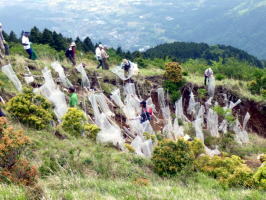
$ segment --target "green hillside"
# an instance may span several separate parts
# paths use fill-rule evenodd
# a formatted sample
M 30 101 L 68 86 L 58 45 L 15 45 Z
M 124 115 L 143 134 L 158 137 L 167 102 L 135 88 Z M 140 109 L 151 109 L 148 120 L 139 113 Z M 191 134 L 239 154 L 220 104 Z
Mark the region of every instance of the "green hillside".
M 97 62 L 92 51 L 78 48 L 77 61 L 86 65 L 85 70 L 93 84 L 90 92 L 82 89 L 81 76 L 65 58 L 63 49 L 57 50 L 46 44 L 32 44 L 40 59 L 34 61 L 27 59 L 25 53 L 20 44 L 13 41 L 10 45 L 11 55 L 2 60 L 2 65 L 10 63 L 19 79 L 27 90 L 19 94 L 14 86 L 4 73 L 0 70 L 0 94 L 7 103 L 0 106 L 7 115 L 6 119 L 0 119 L 0 199 L 17 199 L 22 200 L 40 199 L 85 200 L 89 199 L 104 200 L 122 199 L 129 200 L 141 199 L 154 200 L 163 199 L 190 200 L 261 200 L 266 197 L 264 181 L 266 177 L 260 172 L 261 161 L 257 159 L 258 155 L 266 152 L 266 138 L 255 133 L 249 132 L 250 142 L 242 145 L 235 143 L 231 132 L 218 139 L 211 137 L 209 132 L 204 128 L 206 138 L 205 142 L 208 147 L 213 148 L 217 146 L 223 153 L 213 159 L 214 165 L 202 167 L 199 154 L 204 153 L 201 142 L 192 147 L 190 142 L 182 142 L 178 145 L 170 139 L 170 145 L 156 151 L 165 155 L 156 161 L 136 155 L 130 144 L 131 138 L 126 136 L 126 143 L 122 152 L 119 146 L 111 144 L 100 144 L 95 141 L 96 134 L 91 127 L 94 123 L 93 109 L 87 97 L 91 93 L 102 93 L 111 101 L 111 93 L 116 88 L 123 89 L 125 82 L 121 81 L 114 73 L 96 68 Z M 176 83 L 164 84 L 171 79 L 165 76 L 167 63 L 172 62 L 174 58 L 146 57 L 139 53 L 132 55 L 132 60 L 140 65 L 140 73 L 132 78 L 132 82 L 137 85 L 137 91 L 140 96 L 150 96 L 154 87 L 165 87 L 167 101 L 172 108 L 175 102 L 179 98 L 184 84 L 194 84 L 194 88 L 199 87 L 194 97 L 201 102 L 207 98 L 206 90 L 203 86 L 203 73 L 209 63 L 213 69 L 217 80 L 217 86 L 222 86 L 228 89 L 230 93 L 248 102 L 253 102 L 260 108 L 265 104 L 266 76 L 266 69 L 256 68 L 234 56 L 230 56 L 216 61 L 196 58 L 183 60 L 180 66 L 183 84 Z M 81 104 L 77 107 L 86 113 L 85 119 L 77 120 L 80 115 L 76 114 L 70 123 L 75 125 L 82 121 L 88 125 L 83 127 L 82 132 L 76 130 L 74 134 L 65 130 L 51 111 L 54 107 L 42 97 L 34 95 L 31 90 L 43 84 L 44 80 L 41 70 L 47 67 L 51 70 L 52 77 L 57 81 L 58 75 L 50 66 L 54 60 L 60 61 L 68 78 L 76 87 Z M 111 48 L 108 51 L 110 57 L 109 61 L 112 69 L 119 64 L 126 54 Z M 155 137 L 145 133 L 145 138 L 152 138 L 156 148 L 168 141 L 162 131 L 156 131 Z M 108 103 L 114 113 L 119 126 L 126 122 L 122 109 Z M 180 120 L 185 133 L 189 135 L 195 142 L 195 130 L 192 123 Z M 160 176 L 158 172 L 158 164 L 168 161 L 162 168 L 174 171 L 178 165 L 182 170 L 176 173 Z M 25 65 L 30 69 L 36 80 L 32 85 L 25 84 L 24 77 L 27 72 Z M 218 105 L 215 109 L 220 113 L 219 118 L 224 117 L 225 114 Z M 180 150 L 182 152 L 177 159 L 168 159 Z M 67 99 L 69 94 L 64 89 L 68 89 L 59 84 Z M 188 169 L 184 160 L 191 161 Z M 171 115 L 175 118 L 175 113 L 171 110 Z M 158 115 L 160 125 L 162 116 Z M 40 111 L 44 107 L 47 112 Z M 174 91 L 181 91 L 177 95 Z M 231 118 L 233 113 L 228 113 Z M 187 147 L 187 152 L 182 148 Z
M 189 59 L 205 59 L 210 62 L 211 60 L 218 61 L 220 58 L 225 59 L 233 57 L 241 61 L 246 62 L 257 67 L 262 68 L 264 67 L 264 63 L 255 57 L 249 54 L 242 50 L 235 48 L 231 46 L 220 45 L 210 46 L 204 43 L 193 43 L 177 42 L 172 43 L 159 45 L 144 52 L 144 57 L 149 58 L 162 58 L 169 57 L 176 60 L 181 61 L 185 61 Z

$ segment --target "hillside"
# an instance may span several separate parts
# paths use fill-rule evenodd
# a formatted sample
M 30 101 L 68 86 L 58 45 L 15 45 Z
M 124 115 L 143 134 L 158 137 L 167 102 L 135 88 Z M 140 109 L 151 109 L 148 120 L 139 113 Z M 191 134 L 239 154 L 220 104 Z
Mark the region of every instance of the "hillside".
M 256 66 L 260 68 L 264 67 L 264 63 L 255 57 L 249 54 L 242 50 L 229 46 L 220 45 L 212 46 L 202 43 L 193 43 L 177 42 L 172 43 L 159 45 L 144 52 L 144 57 L 149 58 L 162 58 L 169 57 L 177 60 L 182 62 L 191 59 L 205 59 L 209 61 L 213 60 L 218 61 L 220 58 L 225 59 L 233 57 L 241 61 L 246 62 L 252 65 Z
M 139 63 L 141 73 L 132 77 L 130 81 L 123 81 L 112 71 L 96 69 L 97 63 L 92 52 L 77 51 L 77 57 L 78 63 L 85 63 L 84 69 L 89 81 L 89 86 L 83 88 L 87 79 L 64 58 L 64 52 L 57 51 L 46 44 L 33 44 L 40 58 L 34 61 L 25 58 L 25 54 L 19 45 L 14 43 L 11 49 L 11 55 L 5 59 L 2 63 L 10 63 L 22 86 L 34 90 L 54 104 L 50 107 L 44 104 L 46 112 L 39 110 L 42 104 L 39 97 L 30 98 L 21 105 L 14 103 L 33 94 L 28 91 L 18 92 L 14 85 L 2 70 L 0 70 L 0 96 L 7 102 L 16 97 L 22 97 L 15 101 L 11 108 L 18 108 L 19 112 L 10 109 L 9 103 L 0 106 L 7 115 L 9 129 L 12 126 L 16 130 L 22 129 L 32 142 L 20 149 L 19 159 L 28 160 L 30 164 L 36 168 L 38 175 L 33 185 L 25 185 L 24 181 L 19 182 L 9 174 L 3 173 L 6 169 L 0 161 L 0 196 L 4 199 L 65 199 L 69 200 L 82 199 L 185 199 L 205 199 L 238 200 L 247 199 L 261 200 L 266 195 L 264 189 L 253 185 L 244 185 L 245 178 L 250 178 L 257 172 L 261 162 L 257 159 L 258 155 L 266 152 L 265 125 L 264 117 L 265 99 L 263 89 L 252 92 L 248 84 L 260 73 L 262 81 L 265 74 L 265 69 L 255 68 L 246 63 L 233 58 L 228 58 L 226 63 L 220 60 L 211 62 L 217 81 L 217 88 L 210 106 L 217 113 L 221 111 L 219 106 L 215 108 L 216 101 L 222 106 L 224 102 L 224 93 L 228 98 L 228 105 L 235 104 L 240 98 L 242 102 L 228 113 L 234 123 L 239 120 L 242 134 L 248 133 L 248 141 L 243 142 L 246 137 L 241 138 L 242 144 L 234 142 L 238 131 L 224 134 L 219 130 L 220 138 L 212 137 L 210 130 L 203 121 L 201 130 L 203 131 L 205 144 L 212 153 L 217 146 L 223 153 L 219 158 L 231 159 L 231 155 L 237 155 L 237 167 L 242 167 L 240 172 L 232 166 L 236 160 L 229 160 L 230 164 L 228 168 L 236 171 L 233 177 L 238 177 L 236 173 L 241 173 L 241 179 L 236 178 L 234 185 L 226 183 L 200 168 L 193 165 L 193 169 L 188 172 L 184 170 L 172 176 L 161 176 L 155 171 L 156 165 L 149 155 L 150 146 L 142 144 L 146 147 L 139 150 L 132 144 L 137 135 L 139 123 L 131 123 L 141 99 L 151 98 L 155 114 L 148 134 L 141 130 L 139 134 L 143 137 L 144 143 L 151 142 L 153 151 L 165 138 L 176 142 L 182 133 L 195 141 L 198 136 L 198 128 L 193 121 L 197 116 L 189 111 L 189 107 L 196 109 L 196 105 L 204 105 L 209 98 L 207 90 L 203 85 L 203 79 L 202 74 L 207 65 L 206 61 L 199 59 L 190 59 L 182 63 L 182 73 L 184 84 L 165 84 L 168 79 L 165 75 L 168 63 L 173 61 L 169 58 L 163 59 L 158 58 L 148 59 L 138 56 L 133 61 Z M 66 109 L 62 106 L 68 97 L 67 88 L 62 78 L 51 65 L 56 60 L 60 61 L 65 77 L 76 88 L 80 104 L 77 108 L 87 115 L 84 120 L 75 112 L 73 124 L 80 122 L 89 123 L 89 131 L 85 128 L 80 133 L 78 128 L 72 133 L 63 128 L 63 119 L 59 121 L 56 114 L 57 108 Z M 114 49 L 109 49 L 111 69 L 112 70 L 121 62 L 122 58 Z M 38 130 L 41 118 L 39 111 L 52 121 L 45 119 L 46 123 L 42 130 Z M 8 133 L 8 129 L 1 127 L 4 122 L 0 121 L 0 145 L 4 140 L 1 134 Z M 241 127 L 248 111 L 251 116 L 246 128 Z M 102 130 L 94 136 L 90 128 L 95 124 Z M 35 81 L 27 85 L 25 78 L 31 73 Z M 174 121 L 180 125 L 179 129 L 166 127 Z M 24 119 L 28 119 L 28 115 L 19 115 L 29 110 L 30 121 L 26 124 Z M 183 106 L 177 108 L 176 104 L 182 95 Z M 100 141 L 101 136 L 110 140 L 107 144 Z M 191 104 L 191 91 L 195 95 L 194 104 Z M 21 176 L 30 180 L 29 175 L 35 171 L 28 170 L 31 173 Z M 220 113 L 218 123 L 226 116 Z M 178 120 L 178 110 L 183 112 L 182 116 Z M 119 140 L 107 137 L 119 135 Z M 208 121 L 210 118 L 202 114 L 202 118 Z M 200 159 L 195 155 L 193 163 Z M 256 86 L 261 84 L 257 78 Z M 175 151 L 168 150 L 167 155 Z M 19 172 L 24 172 L 23 168 L 19 168 Z M 119 88 L 120 94 L 114 93 Z M 124 143 L 119 144 L 121 137 Z M 31 106 L 25 106 L 32 101 Z M 13 165 L 9 168 L 12 173 Z M 18 145 L 24 141 L 19 140 Z M 3 149 L 1 145 L 0 156 Z M 155 138 L 151 136 L 153 131 Z M 179 95 L 174 93 L 180 91 Z M 119 129 L 120 134 L 116 134 Z

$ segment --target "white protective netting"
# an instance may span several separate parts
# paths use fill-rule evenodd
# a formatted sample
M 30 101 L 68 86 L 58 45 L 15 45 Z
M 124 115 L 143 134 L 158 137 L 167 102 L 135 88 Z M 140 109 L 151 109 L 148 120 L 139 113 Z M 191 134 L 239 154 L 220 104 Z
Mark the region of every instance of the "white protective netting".
M 207 127 L 210 132 L 211 136 L 215 137 L 219 137 L 218 126 L 218 114 L 214 111 L 211 109 L 209 109 L 207 116 Z
M 79 73 L 81 73 L 82 83 L 82 87 L 84 87 L 90 89 L 91 85 L 88 77 L 84 68 L 83 64 L 81 64 L 76 67 L 76 68 Z
M 213 97 L 215 93 L 215 80 L 214 76 L 210 76 L 209 78 L 208 87 L 208 95 L 211 97 Z
M 114 145 L 115 146 L 119 146 L 122 150 L 123 148 L 124 140 L 121 131 L 119 127 L 111 117 L 113 115 L 104 97 L 104 94 L 100 93 L 101 94 L 90 93 L 88 97 L 88 98 L 91 103 L 93 110 L 94 114 L 95 122 L 100 128 L 101 130 L 97 135 L 97 142 L 102 143 L 110 143 Z
M 42 70 L 43 76 L 45 80 L 45 82 L 41 87 L 36 90 L 35 91 L 46 97 L 49 101 L 53 103 L 55 107 L 54 110 L 55 113 L 58 119 L 61 119 L 64 115 L 67 112 L 68 108 L 66 101 L 65 95 L 59 88 L 55 83 L 52 77 L 51 71 L 46 67 L 46 68 Z
M 27 84 L 29 84 L 33 82 L 34 82 L 35 79 L 34 78 L 29 68 L 27 67 L 29 66 L 25 66 L 25 70 L 28 72 L 25 74 L 24 75 L 24 79 Z
M 66 76 L 63 68 L 60 63 L 56 61 L 57 62 L 53 62 L 51 65 L 51 66 L 58 74 L 61 82 L 66 88 L 73 87 L 73 86 L 69 80 Z
M 204 122 L 204 114 L 205 110 L 204 106 L 201 106 L 194 122 L 193 123 L 195 129 L 196 135 L 196 137 L 202 141 L 204 144 L 204 135 L 202 130 L 202 126 Z
M 9 65 L 6 65 L 2 67 L 2 71 L 9 79 L 14 85 L 16 89 L 20 92 L 22 91 L 22 85 L 20 81 L 14 71 L 11 65 L 12 64 L 7 64 Z

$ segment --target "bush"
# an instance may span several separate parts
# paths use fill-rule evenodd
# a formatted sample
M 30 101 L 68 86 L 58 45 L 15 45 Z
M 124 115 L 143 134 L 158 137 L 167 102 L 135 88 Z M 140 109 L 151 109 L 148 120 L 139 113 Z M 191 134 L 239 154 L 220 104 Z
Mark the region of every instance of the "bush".
M 89 132 L 88 133 L 88 137 L 92 139 L 94 141 L 96 141 L 97 135 L 101 130 L 97 125 L 93 124 L 87 124 L 83 127 L 85 127 L 85 131 Z
M 225 109 L 219 105 L 215 106 L 214 105 L 213 109 L 218 115 L 224 119 L 226 119 L 227 120 L 229 124 L 233 124 L 235 122 L 235 118 L 232 113 L 232 110 L 228 109 Z
M 223 74 L 216 74 L 215 79 L 216 77 L 216 80 L 220 81 L 226 78 L 225 77 Z
M 154 134 L 152 134 L 145 132 L 144 131 L 143 135 L 147 141 L 148 140 L 151 139 L 154 143 L 156 140 L 156 135 Z
M 43 97 L 39 95 L 34 94 L 32 90 L 28 89 L 24 89 L 22 94 L 20 94 L 12 98 L 7 104 L 7 110 L 10 114 L 12 118 L 17 119 L 22 123 L 29 125 L 31 127 L 38 129 L 44 129 L 50 122 L 53 118 L 51 107 L 52 107 L 50 103 Z
M 127 144 L 124 145 L 127 150 L 132 153 L 135 153 L 135 149 L 129 144 L 125 143 Z
M 205 148 L 203 142 L 202 144 L 201 140 L 197 139 L 195 139 L 191 142 L 189 142 L 191 149 L 195 157 L 197 157 L 201 154 L 205 152 Z
M 257 186 L 265 190 L 266 190 L 266 163 L 263 163 L 265 164 L 261 166 L 254 175 L 254 179 L 256 184 L 257 184 Z
M 180 88 L 184 86 L 185 85 L 185 81 L 184 80 L 179 82 L 174 82 L 169 80 L 165 80 L 163 83 L 163 88 L 169 93 L 171 100 L 173 103 L 178 100 L 181 96 L 181 93 Z
M 17 161 L 19 157 L 21 152 L 24 148 L 30 142 L 28 137 L 24 135 L 25 134 L 21 131 L 15 131 L 12 127 L 8 127 L 7 124 L 7 120 L 1 116 L 0 121 L 0 167 L 4 168 L 8 168 L 15 164 Z
M 63 116 L 62 121 L 62 126 L 63 130 L 70 134 L 74 136 L 81 136 L 85 129 L 86 122 L 86 118 L 83 112 L 80 110 L 76 108 L 69 108 L 68 112 Z
M 37 182 L 38 175 L 36 167 L 30 165 L 30 163 L 26 160 L 19 160 L 19 161 L 9 168 L 6 168 L 2 170 L 1 175 L 6 179 L 14 183 L 23 185 L 30 186 L 35 185 Z
M 154 168 L 155 172 L 162 176 L 173 176 L 180 172 L 188 170 L 190 170 L 192 167 L 194 156 L 190 146 L 188 142 L 183 139 L 180 139 L 176 141 L 169 140 L 165 140 L 161 141 L 157 147 L 155 149 L 153 154 L 152 161 L 154 165 Z
M 255 74 L 255 80 L 253 80 L 248 83 L 248 87 L 252 94 L 260 94 L 264 96 L 265 95 L 266 85 L 266 75 L 263 75 L 263 73 L 257 72 Z
M 165 65 L 165 72 L 164 77 L 165 75 L 166 80 L 169 80 L 175 83 L 179 82 L 183 80 L 182 75 L 182 69 L 179 63 L 175 62 L 170 62 Z
M 202 88 L 201 88 L 197 91 L 198 93 L 199 98 L 202 98 L 206 97 L 207 93 L 208 93 L 206 89 Z
M 212 157 L 206 156 L 201 156 L 196 160 L 195 165 L 197 169 L 219 180 L 223 185 L 230 186 L 230 187 L 234 186 L 238 187 L 241 186 L 249 188 L 253 187 L 254 184 L 252 176 L 252 172 L 250 168 L 245 165 L 243 160 L 239 157 L 238 156 L 224 157 L 215 156 L 211 158 Z

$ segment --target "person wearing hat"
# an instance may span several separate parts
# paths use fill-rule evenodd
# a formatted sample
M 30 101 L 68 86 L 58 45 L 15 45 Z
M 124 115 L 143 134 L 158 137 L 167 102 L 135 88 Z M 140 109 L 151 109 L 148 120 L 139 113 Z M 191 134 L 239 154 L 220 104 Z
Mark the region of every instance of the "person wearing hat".
M 2 31 L 3 33 L 2 25 L 0 22 L 0 57 L 1 59 L 4 58 L 5 52 L 5 45 L 4 47 L 5 41 L 3 35 Z
M 121 64 L 121 68 L 124 69 L 124 76 L 127 78 L 129 74 L 129 70 L 130 70 L 132 64 L 129 60 L 125 59 L 124 58 Z
M 97 67 L 98 70 L 101 66 L 103 69 L 103 62 L 101 54 L 101 50 L 103 49 L 103 45 L 101 44 L 99 44 L 96 49 L 95 52 L 95 56 L 97 60 L 99 63 Z
M 76 64 L 76 46 L 75 42 L 72 42 L 69 47 L 66 51 L 65 56 L 66 54 L 66 56 L 70 61 L 73 65 L 74 67 Z
M 213 77 L 213 72 L 211 68 L 209 68 L 205 70 L 204 75 L 205 76 L 204 83 L 205 87 L 207 84 L 208 82 L 209 84 L 209 80 L 212 75 Z
M 24 32 L 22 38 L 22 44 L 25 50 L 28 54 L 29 55 L 29 59 L 33 59 L 33 52 L 31 47 L 31 43 L 29 39 L 29 32 Z

